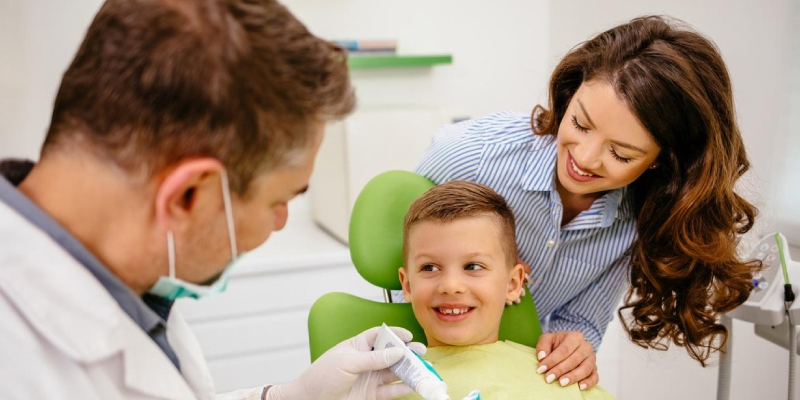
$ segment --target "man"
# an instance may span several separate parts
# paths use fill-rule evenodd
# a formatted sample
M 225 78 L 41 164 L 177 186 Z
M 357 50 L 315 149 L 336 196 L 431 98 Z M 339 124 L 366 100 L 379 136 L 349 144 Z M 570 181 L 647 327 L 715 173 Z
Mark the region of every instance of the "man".
M 255 248 L 287 223 L 287 202 L 306 189 L 325 121 L 344 117 L 355 107 L 343 50 L 310 34 L 284 7 L 271 0 L 108 0 L 97 14 L 71 66 L 65 72 L 54 106 L 51 124 L 37 164 L 14 161 L 0 162 L 0 342 L 0 399 L 213 399 L 214 387 L 198 345 L 181 316 L 170 308 L 176 298 L 186 296 L 197 298 L 224 290 L 230 266 L 242 252 Z M 256 399 L 321 399 L 346 397 L 356 381 L 367 398 L 394 398 L 411 391 L 404 385 L 383 385 L 396 379 L 386 368 L 401 359 L 400 351 L 370 352 L 377 331 L 370 330 L 330 350 L 296 381 L 282 385 L 246 389 L 220 397 Z M 404 340 L 411 340 L 409 332 L 397 329 Z

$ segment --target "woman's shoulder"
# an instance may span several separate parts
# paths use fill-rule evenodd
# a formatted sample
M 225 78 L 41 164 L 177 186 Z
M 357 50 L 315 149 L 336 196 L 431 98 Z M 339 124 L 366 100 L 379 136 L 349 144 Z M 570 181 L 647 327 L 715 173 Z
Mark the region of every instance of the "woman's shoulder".
M 484 144 L 505 144 L 529 142 L 538 140 L 539 136 L 535 135 L 532 131 L 530 115 L 524 113 L 509 111 L 502 111 L 478 118 L 464 121 L 443 127 L 436 135 L 436 140 L 451 140 L 457 137 L 461 139 L 479 141 Z
M 480 173 L 482 168 L 497 161 L 511 157 L 522 163 L 528 150 L 542 149 L 552 142 L 552 136 L 543 137 L 533 133 L 530 123 L 530 116 L 522 113 L 505 111 L 445 126 L 439 130 L 415 171 L 436 183 L 440 183 L 452 180 L 466 180 L 475 181 Z M 507 161 L 504 165 L 511 165 Z
M 540 138 L 533 133 L 531 123 L 531 116 L 528 114 L 510 111 L 504 111 L 485 116 L 475 120 L 471 128 L 472 130 L 481 135 L 487 144 L 502 144 L 525 143 L 535 141 Z

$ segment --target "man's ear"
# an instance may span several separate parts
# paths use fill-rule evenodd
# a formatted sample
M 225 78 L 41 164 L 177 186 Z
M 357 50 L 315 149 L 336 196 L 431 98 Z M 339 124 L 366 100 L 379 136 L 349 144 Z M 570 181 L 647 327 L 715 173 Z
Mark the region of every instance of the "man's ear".
M 412 299 L 410 288 L 410 283 L 408 273 L 404 267 L 400 267 L 398 271 L 400 283 L 401 283 L 404 299 L 409 303 L 411 303 Z
M 215 204 L 222 202 L 221 174 L 224 169 L 223 165 L 217 160 L 212 158 L 199 158 L 182 161 L 170 168 L 164 176 L 156 190 L 155 201 L 155 210 L 157 223 L 169 230 L 180 230 L 190 224 L 197 210 L 215 206 Z
M 506 295 L 506 302 L 513 302 L 517 300 L 521 297 L 521 290 L 524 283 L 524 278 L 525 272 L 524 268 L 522 264 L 516 264 L 510 272 L 509 279 L 508 291 Z

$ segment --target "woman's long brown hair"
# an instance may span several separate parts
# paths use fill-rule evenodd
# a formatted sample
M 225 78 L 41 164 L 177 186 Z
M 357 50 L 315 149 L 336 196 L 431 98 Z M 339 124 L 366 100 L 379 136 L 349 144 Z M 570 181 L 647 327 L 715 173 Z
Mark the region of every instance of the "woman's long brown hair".
M 718 314 L 732 310 L 747 299 L 751 290 L 752 273 L 761 266 L 757 261 L 742 261 L 737 256 L 738 237 L 752 227 L 757 209 L 733 191 L 735 183 L 750 167 L 736 121 L 729 75 L 718 49 L 710 40 L 670 19 L 649 15 L 606 31 L 570 51 L 555 69 L 550 82 L 548 109 L 538 106 L 533 111 L 533 129 L 536 134 L 556 134 L 572 96 L 584 81 L 596 80 L 610 84 L 651 135 L 661 149 L 657 168 L 649 169 L 627 188 L 637 217 L 637 237 L 631 247 L 631 286 L 619 314 L 632 341 L 644 347 L 666 349 L 670 342 L 686 347 L 690 355 L 705 366 L 711 352 L 724 346 L 728 332 L 717 320 Z

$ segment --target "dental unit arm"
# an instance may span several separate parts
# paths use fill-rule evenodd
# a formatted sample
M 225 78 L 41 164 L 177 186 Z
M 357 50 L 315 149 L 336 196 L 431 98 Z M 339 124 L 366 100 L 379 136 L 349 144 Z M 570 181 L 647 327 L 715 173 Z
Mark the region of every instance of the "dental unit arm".
M 728 329 L 728 341 L 725 347 L 725 353 L 721 353 L 718 380 L 717 400 L 729 400 L 733 341 L 732 318 L 753 323 L 757 335 L 789 350 L 789 375 L 788 400 L 794 400 L 795 352 L 800 355 L 800 349 L 796 347 L 797 339 L 794 326 L 800 323 L 800 301 L 795 302 L 795 295 L 800 295 L 800 262 L 790 259 L 788 242 L 781 233 L 773 233 L 762 238 L 745 259 L 757 259 L 762 261 L 762 270 L 753 275 L 753 289 L 747 301 L 726 315 L 721 316 L 721 321 Z

